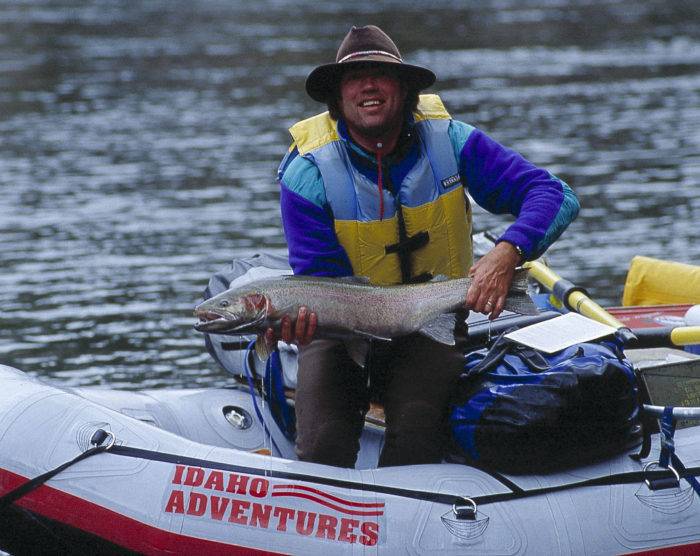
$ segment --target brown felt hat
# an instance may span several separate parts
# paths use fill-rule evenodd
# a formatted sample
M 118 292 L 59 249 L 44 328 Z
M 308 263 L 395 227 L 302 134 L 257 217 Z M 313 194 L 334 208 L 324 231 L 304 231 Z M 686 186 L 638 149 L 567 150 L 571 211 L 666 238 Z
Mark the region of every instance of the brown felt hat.
M 397 47 L 390 37 L 377 26 L 371 25 L 362 27 L 353 26 L 342 42 L 338 50 L 335 63 L 322 65 L 314 69 L 306 79 L 306 90 L 310 97 L 320 102 L 326 102 L 333 94 L 344 71 L 354 66 L 369 64 L 391 64 L 419 91 L 429 87 L 435 82 L 437 76 L 431 71 L 422 67 L 404 63 Z

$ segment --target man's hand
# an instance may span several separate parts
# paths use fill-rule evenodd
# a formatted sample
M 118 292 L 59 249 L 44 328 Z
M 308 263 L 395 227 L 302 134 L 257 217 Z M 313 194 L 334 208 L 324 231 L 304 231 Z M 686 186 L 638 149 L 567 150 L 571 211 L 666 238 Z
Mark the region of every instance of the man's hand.
M 514 246 L 506 241 L 502 241 L 470 268 L 469 275 L 472 279 L 466 298 L 466 308 L 489 315 L 490 320 L 496 319 L 503 310 L 505 302 L 514 274 L 516 266 L 521 262 L 521 258 Z
M 271 351 L 277 345 L 277 341 L 280 339 L 287 343 L 295 343 L 298 345 L 305 345 L 311 342 L 315 333 L 317 325 L 317 316 L 315 312 L 308 312 L 307 307 L 301 306 L 298 311 L 297 319 L 292 327 L 292 319 L 287 315 L 282 318 L 279 337 L 272 328 L 268 328 L 265 333 L 265 342 Z

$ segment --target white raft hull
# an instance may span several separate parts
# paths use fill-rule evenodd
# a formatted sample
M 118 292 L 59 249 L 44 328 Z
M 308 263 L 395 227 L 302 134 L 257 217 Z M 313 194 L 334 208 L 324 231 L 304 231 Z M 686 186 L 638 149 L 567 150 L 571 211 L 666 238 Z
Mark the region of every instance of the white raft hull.
M 178 391 L 120 392 L 92 389 L 63 390 L 49 385 L 8 367 L 0 366 L 0 495 L 70 460 L 89 447 L 91 435 L 100 428 L 113 434 L 122 453 L 100 453 L 71 466 L 0 513 L 0 547 L 15 553 L 46 551 L 138 552 L 152 554 L 244 554 L 267 553 L 318 554 L 622 554 L 675 546 L 680 553 L 700 549 L 700 502 L 685 480 L 677 488 L 652 492 L 641 482 L 578 488 L 479 506 L 475 520 L 457 520 L 450 502 L 461 496 L 476 498 L 510 490 L 492 475 L 464 465 L 448 464 L 371 469 L 381 442 L 381 432 L 368 429 L 363 440 L 364 469 L 342 469 L 295 461 L 291 444 L 272 430 L 283 457 L 272 457 L 250 452 L 268 447 L 248 393 L 226 389 Z M 655 437 L 651 456 L 639 464 L 624 454 L 599 463 L 561 473 L 508 477 L 526 490 L 641 470 L 646 462 L 658 459 L 658 442 Z M 700 427 L 678 430 L 675 449 L 688 468 L 700 465 Z M 236 429 L 224 416 L 224 406 L 240 407 L 254 416 L 247 429 Z

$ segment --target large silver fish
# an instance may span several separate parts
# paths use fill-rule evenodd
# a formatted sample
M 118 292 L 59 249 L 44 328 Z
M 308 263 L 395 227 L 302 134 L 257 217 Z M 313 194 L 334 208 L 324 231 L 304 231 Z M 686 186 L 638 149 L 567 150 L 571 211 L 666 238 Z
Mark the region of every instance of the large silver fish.
M 471 278 L 447 279 L 443 278 L 420 284 L 385 286 L 373 286 L 365 279 L 355 277 L 343 278 L 330 278 L 288 275 L 256 280 L 223 292 L 203 302 L 194 309 L 198 320 L 194 327 L 201 332 L 232 335 L 262 334 L 268 327 L 278 328 L 283 316 L 288 315 L 293 319 L 297 317 L 298 308 L 303 305 L 317 314 L 318 322 L 315 337 L 346 337 L 356 336 L 385 340 L 418 332 L 444 344 L 454 345 L 454 312 L 463 308 L 467 290 L 471 283 Z M 527 272 L 521 269 L 516 274 L 505 304 L 506 310 L 522 314 L 537 314 L 537 310 L 527 292 Z M 262 358 L 266 357 L 264 342 L 259 336 L 255 346 Z

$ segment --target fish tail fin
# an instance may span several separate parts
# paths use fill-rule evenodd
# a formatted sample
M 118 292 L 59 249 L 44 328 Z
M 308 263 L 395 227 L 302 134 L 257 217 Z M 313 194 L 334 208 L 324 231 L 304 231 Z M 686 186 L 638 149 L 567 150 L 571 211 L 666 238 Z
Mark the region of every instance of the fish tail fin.
M 515 272 L 505 303 L 504 309 L 520 314 L 527 315 L 534 315 L 539 314 L 539 311 L 528 293 L 529 285 L 529 274 L 527 270 L 523 268 L 519 268 Z
M 529 283 L 529 274 L 527 270 L 523 268 L 519 268 L 515 271 L 511 285 L 511 289 L 516 291 L 527 292 Z
M 504 309 L 513 312 L 524 315 L 538 315 L 540 312 L 530 296 L 526 292 L 514 289 L 510 291 L 506 298 Z

